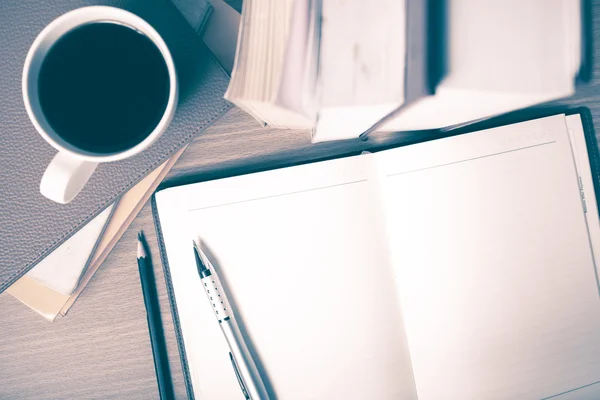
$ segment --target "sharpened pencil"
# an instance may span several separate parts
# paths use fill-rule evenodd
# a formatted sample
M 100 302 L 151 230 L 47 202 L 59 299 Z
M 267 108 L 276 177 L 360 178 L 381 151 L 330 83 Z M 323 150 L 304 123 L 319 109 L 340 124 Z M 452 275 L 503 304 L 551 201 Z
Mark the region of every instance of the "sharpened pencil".
M 142 232 L 138 232 L 137 259 L 142 289 L 148 324 L 149 333 L 152 350 L 159 393 L 161 400 L 169 400 L 174 399 L 174 395 L 173 390 L 164 335 L 160 313 L 160 309 L 153 268 L 145 249 L 145 240 Z

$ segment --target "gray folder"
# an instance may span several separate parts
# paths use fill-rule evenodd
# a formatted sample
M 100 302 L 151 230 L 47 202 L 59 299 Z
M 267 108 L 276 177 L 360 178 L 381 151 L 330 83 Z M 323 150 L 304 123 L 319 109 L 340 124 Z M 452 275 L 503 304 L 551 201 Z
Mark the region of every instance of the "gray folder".
M 75 0 L 31 1 L 12 0 L 3 3 L 0 26 L 0 293 L 115 200 L 217 119 L 232 106 L 222 98 L 230 79 L 205 47 L 200 38 L 173 4 L 167 0 L 123 0 L 87 1 Z M 110 5 L 126 9 L 145 19 L 160 33 L 169 47 L 175 62 L 180 84 L 180 96 L 177 111 L 169 128 L 158 141 L 141 154 L 119 162 L 101 164 L 78 196 L 69 204 L 61 205 L 48 200 L 39 193 L 39 184 L 43 173 L 56 151 L 39 136 L 28 118 L 23 103 L 21 91 L 22 68 L 28 49 L 39 32 L 55 18 L 73 9 L 87 5 Z

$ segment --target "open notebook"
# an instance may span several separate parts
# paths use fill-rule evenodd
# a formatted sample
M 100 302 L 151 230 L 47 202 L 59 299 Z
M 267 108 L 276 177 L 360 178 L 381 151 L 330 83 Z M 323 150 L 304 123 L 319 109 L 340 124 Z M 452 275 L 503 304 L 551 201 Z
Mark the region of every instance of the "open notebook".
M 190 393 L 197 399 L 242 399 L 228 355 L 228 349 L 200 284 L 192 250 L 192 237 L 201 237 L 232 298 L 233 306 L 271 393 L 280 399 L 561 399 L 600 398 L 600 296 L 594 258 L 600 255 L 600 227 L 592 177 L 580 115 L 559 115 L 375 153 L 165 189 L 155 195 L 155 216 L 162 235 L 162 250 Z

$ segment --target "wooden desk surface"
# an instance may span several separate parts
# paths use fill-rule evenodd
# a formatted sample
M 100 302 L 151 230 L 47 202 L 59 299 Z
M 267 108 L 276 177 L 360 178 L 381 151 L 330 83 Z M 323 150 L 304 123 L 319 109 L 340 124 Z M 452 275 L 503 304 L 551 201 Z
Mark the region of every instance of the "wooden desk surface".
M 187 398 L 156 240 L 150 207 L 148 203 L 109 256 L 67 316 L 51 324 L 6 293 L 0 294 L 0 399 L 157 399 L 158 394 L 143 302 L 135 257 L 137 231 L 141 229 L 145 231 L 152 253 L 160 297 L 173 377 L 177 398 Z M 414 134 L 390 134 L 378 135 L 367 143 L 358 140 L 311 145 L 308 132 L 296 131 L 276 131 L 259 127 L 254 120 L 237 109 L 233 109 L 193 142 L 167 178 L 168 182 L 182 182 L 192 176 L 213 177 L 356 152 L 374 146 L 395 144 L 414 140 Z M 593 83 L 580 89 L 577 96 L 565 103 L 588 106 L 591 110 L 596 124 L 596 132 L 600 132 L 600 83 L 597 79 L 599 68 L 595 65 Z M 595 60 L 600 54 L 600 0 L 593 0 L 594 18 Z

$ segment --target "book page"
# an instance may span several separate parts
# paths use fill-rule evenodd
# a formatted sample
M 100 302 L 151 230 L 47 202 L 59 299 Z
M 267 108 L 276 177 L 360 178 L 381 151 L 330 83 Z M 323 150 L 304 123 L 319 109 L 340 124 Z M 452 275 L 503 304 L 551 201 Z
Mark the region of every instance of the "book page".
M 384 178 L 387 224 L 394 267 L 405 323 L 419 400 L 460 399 L 585 399 L 600 381 L 600 303 L 594 263 L 564 116 L 561 115 L 384 152 L 377 155 Z
M 594 180 L 590 166 L 590 157 L 596 157 L 596 155 L 590 154 L 588 152 L 584 130 L 579 114 L 566 116 L 566 122 L 572 147 L 574 161 L 578 176 L 585 217 L 590 238 L 590 243 L 594 257 L 595 265 L 600 259 L 600 223 L 597 200 L 594 188 Z M 600 391 L 597 396 L 600 398 Z
M 26 274 L 30 278 L 45 286 L 57 292 L 67 296 L 71 295 L 76 289 L 79 281 L 87 266 L 89 260 L 99 238 L 102 234 L 108 220 L 111 215 L 114 205 L 110 205 L 103 211 L 86 224 L 77 232 L 48 255 Z
M 193 256 L 192 239 L 200 237 L 205 245 L 229 297 L 271 397 L 282 399 L 416 399 L 413 374 L 387 248 L 377 188 L 371 177 L 371 155 L 366 155 L 173 188 L 158 193 L 156 197 L 181 329 L 195 397 L 199 399 L 238 399 L 242 397 L 228 354 L 228 348 L 200 282 Z

